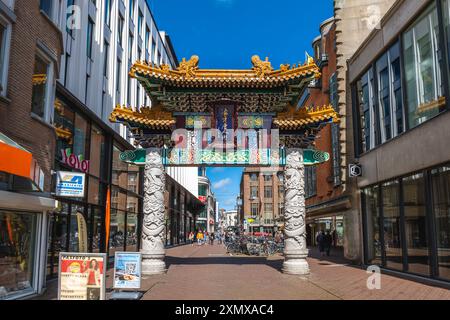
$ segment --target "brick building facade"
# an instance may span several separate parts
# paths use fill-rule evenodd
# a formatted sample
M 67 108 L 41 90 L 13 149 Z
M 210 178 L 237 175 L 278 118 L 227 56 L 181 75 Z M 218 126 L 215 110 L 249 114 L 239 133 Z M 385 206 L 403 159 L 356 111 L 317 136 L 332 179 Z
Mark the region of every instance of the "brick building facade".
M 242 201 L 242 205 L 241 210 L 238 214 L 240 223 L 243 224 L 244 220 L 253 219 L 254 221 L 248 224 L 248 231 L 259 232 L 264 232 L 271 233 L 282 227 L 281 217 L 283 216 L 284 200 L 283 171 L 275 171 L 271 168 L 246 168 L 243 173 L 241 181 L 240 190 Z
M 320 230 L 334 232 L 336 245 L 342 245 L 344 229 L 342 212 L 350 206 L 347 198 L 342 196 L 342 186 L 340 157 L 339 136 L 340 128 L 338 124 L 329 124 L 321 130 L 321 132 L 315 143 L 315 149 L 330 153 L 330 161 L 311 167 L 307 167 L 305 172 L 306 178 L 306 198 L 308 233 L 308 241 L 310 245 L 315 244 L 316 235 Z M 321 79 L 310 85 L 303 94 L 303 98 L 299 107 L 321 106 L 332 105 L 337 111 L 336 40 L 336 26 L 334 17 L 322 22 L 320 29 L 320 36 L 313 40 L 314 58 L 321 70 L 322 75 Z
M 53 167 L 56 137 L 54 128 L 50 124 L 50 114 L 40 116 L 32 112 L 33 80 L 36 57 L 38 56 L 48 63 L 48 74 L 46 87 L 48 94 L 45 103 L 49 106 L 53 100 L 56 82 L 59 72 L 60 57 L 63 50 L 62 34 L 60 30 L 40 9 L 38 0 L 15 0 L 15 8 L 10 9 L 10 23 L 11 31 L 10 35 L 9 56 L 7 83 L 1 85 L 4 92 L 0 97 L 0 130 L 5 134 L 31 152 L 44 172 L 44 191 L 50 192 L 51 182 L 51 171 Z

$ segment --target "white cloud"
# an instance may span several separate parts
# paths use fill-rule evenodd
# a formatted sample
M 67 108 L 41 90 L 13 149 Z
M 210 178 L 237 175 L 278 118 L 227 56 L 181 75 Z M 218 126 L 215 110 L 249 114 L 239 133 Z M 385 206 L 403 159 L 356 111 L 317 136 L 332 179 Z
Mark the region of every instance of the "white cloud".
M 232 183 L 232 180 L 230 178 L 226 178 L 214 183 L 213 186 L 214 189 L 220 189 Z

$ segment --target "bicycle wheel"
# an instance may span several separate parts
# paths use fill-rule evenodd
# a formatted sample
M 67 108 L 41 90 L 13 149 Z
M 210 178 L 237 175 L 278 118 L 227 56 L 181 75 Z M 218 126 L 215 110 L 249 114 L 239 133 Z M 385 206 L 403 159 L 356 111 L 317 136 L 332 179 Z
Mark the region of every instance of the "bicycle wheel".
M 238 245 L 234 243 L 230 243 L 227 247 L 227 252 L 231 254 L 235 254 L 239 252 L 239 247 Z

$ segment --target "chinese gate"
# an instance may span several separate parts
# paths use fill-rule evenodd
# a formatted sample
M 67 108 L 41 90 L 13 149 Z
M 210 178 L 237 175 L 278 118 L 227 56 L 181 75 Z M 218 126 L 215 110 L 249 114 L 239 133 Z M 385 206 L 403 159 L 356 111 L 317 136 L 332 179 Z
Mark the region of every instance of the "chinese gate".
M 250 70 L 199 70 L 199 57 L 193 56 L 189 61 L 183 60 L 175 71 L 166 65 L 156 66 L 138 62 L 131 67 L 130 75 L 141 83 L 152 102 L 152 108 L 144 107 L 138 109 L 118 105 L 110 116 L 110 121 L 127 124 L 139 149 L 123 153 L 121 157 L 123 161 L 145 166 L 144 203 L 144 215 L 142 237 L 143 273 L 149 275 L 166 272 L 164 241 L 165 226 L 164 222 L 165 212 L 164 200 L 165 182 L 165 166 L 248 166 L 283 167 L 285 176 L 285 261 L 283 267 L 283 273 L 300 275 L 310 273 L 306 258 L 308 254 L 306 243 L 304 172 L 305 165 L 313 165 L 329 160 L 329 154 L 314 149 L 315 138 L 324 125 L 339 121 L 339 116 L 331 106 L 297 108 L 301 95 L 310 83 L 321 76 L 319 69 L 310 56 L 304 64 L 294 65 L 281 65 L 279 70 L 274 70 L 268 60 L 262 61 L 257 55 L 251 58 L 253 66 Z

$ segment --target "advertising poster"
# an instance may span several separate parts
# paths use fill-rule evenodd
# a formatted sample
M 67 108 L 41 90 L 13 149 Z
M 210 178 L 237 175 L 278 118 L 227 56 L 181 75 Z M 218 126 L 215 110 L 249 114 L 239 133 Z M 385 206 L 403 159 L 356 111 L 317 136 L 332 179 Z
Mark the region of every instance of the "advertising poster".
M 62 197 L 83 198 L 85 194 L 85 188 L 86 176 L 84 173 L 66 172 L 59 171 L 57 173 L 56 192 L 56 196 Z
M 114 289 L 141 289 L 141 260 L 142 258 L 140 253 L 120 252 L 116 252 L 115 255 L 114 278 Z
M 105 300 L 105 274 L 106 254 L 93 254 L 71 253 L 60 253 L 59 266 L 59 277 L 58 296 L 59 300 Z

